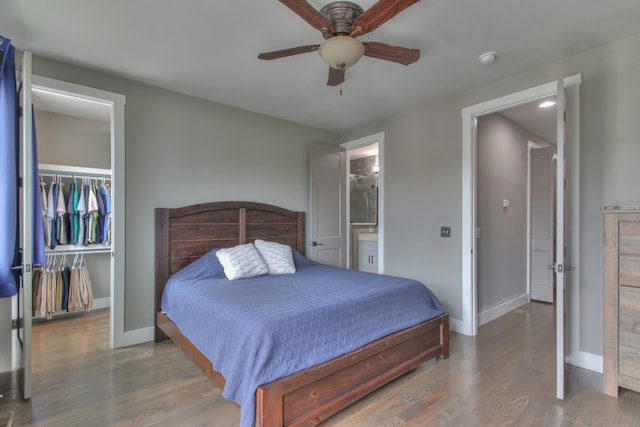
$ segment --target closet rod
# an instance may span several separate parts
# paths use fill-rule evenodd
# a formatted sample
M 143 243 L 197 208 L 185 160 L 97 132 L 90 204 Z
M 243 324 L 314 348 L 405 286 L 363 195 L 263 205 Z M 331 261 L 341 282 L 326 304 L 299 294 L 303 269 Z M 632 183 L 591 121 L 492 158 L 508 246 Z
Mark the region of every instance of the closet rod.
M 87 175 L 83 175 L 79 174 L 75 175 L 64 174 L 54 173 L 39 173 L 38 175 L 41 177 L 63 178 L 82 179 L 104 180 L 106 181 L 112 179 L 107 176 Z

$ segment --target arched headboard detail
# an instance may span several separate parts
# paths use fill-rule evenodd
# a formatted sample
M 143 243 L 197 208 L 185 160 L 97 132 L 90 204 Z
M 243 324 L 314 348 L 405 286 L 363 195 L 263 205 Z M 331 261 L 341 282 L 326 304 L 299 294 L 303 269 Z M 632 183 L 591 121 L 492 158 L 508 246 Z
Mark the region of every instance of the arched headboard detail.
M 224 248 L 252 242 L 259 239 L 286 244 L 305 255 L 305 213 L 292 211 L 279 207 L 266 204 L 251 202 L 231 201 L 206 203 L 176 208 L 155 208 L 155 310 L 159 312 L 162 293 L 167 280 L 176 272 L 214 248 Z

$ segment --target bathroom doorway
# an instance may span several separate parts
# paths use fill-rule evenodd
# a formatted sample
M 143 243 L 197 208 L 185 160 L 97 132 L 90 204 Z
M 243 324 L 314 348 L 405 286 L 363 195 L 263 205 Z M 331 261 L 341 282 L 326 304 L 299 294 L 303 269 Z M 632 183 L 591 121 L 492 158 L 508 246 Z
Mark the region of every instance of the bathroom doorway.
M 384 133 L 380 133 L 342 144 L 340 145 L 347 150 L 347 170 L 348 176 L 346 182 L 348 230 L 347 247 L 347 264 L 349 268 L 368 272 L 379 273 L 384 273 L 383 253 L 384 195 L 384 167 L 383 163 L 384 143 Z

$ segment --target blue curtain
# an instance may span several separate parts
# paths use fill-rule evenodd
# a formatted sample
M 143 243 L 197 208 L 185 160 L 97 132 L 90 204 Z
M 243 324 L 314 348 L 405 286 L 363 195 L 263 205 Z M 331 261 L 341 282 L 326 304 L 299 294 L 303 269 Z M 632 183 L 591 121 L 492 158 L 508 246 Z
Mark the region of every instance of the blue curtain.
M 0 36 L 0 215 L 0 298 L 14 296 L 17 292 L 19 270 L 12 270 L 12 266 L 18 266 L 22 263 L 19 248 L 19 158 L 20 153 L 19 144 L 19 107 L 16 86 L 15 61 L 15 50 L 9 39 Z M 33 251 L 34 263 L 43 264 L 45 259 L 41 208 L 39 193 L 36 146 L 34 131 L 33 153 L 34 165 L 33 172 L 34 198 Z
M 18 164 L 19 158 L 18 109 L 15 73 L 15 50 L 9 39 L 0 36 L 0 51 L 2 55 L 2 61 L 0 71 L 0 297 L 14 296 L 17 292 L 17 283 L 16 278 L 11 269 L 14 264 L 20 263 L 18 249 L 19 230 L 18 225 Z

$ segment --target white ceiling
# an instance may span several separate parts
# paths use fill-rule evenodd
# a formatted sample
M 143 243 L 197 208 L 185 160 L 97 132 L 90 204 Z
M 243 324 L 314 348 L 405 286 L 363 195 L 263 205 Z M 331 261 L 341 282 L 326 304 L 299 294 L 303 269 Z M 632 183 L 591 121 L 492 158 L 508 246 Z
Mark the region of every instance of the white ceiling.
M 18 48 L 38 55 L 97 70 L 221 103 L 332 131 L 337 132 L 473 87 L 632 35 L 640 33 L 640 0 L 422 0 L 362 39 L 421 49 L 422 59 L 408 67 L 366 57 L 347 71 L 342 97 L 338 88 L 326 86 L 327 67 L 315 52 L 272 61 L 257 60 L 257 53 L 322 42 L 322 35 L 277 0 L 190 0 L 186 2 L 163 0 L 19 0 L 0 0 L 0 32 Z M 488 67 L 479 63 L 478 56 L 488 50 L 498 51 L 498 60 Z M 308 0 L 317 10 L 331 1 Z M 360 4 L 366 11 L 376 0 L 360 0 Z

